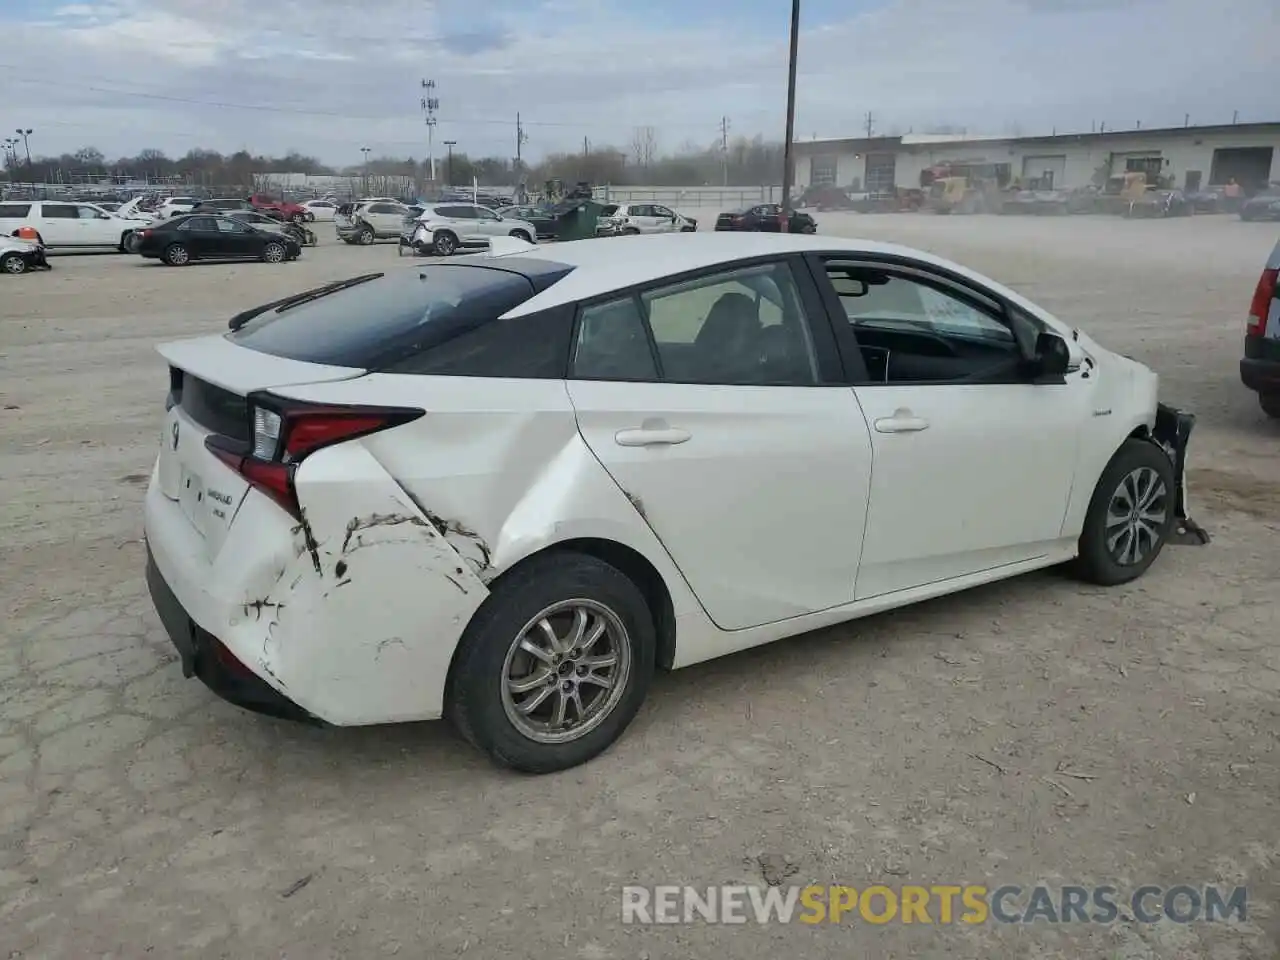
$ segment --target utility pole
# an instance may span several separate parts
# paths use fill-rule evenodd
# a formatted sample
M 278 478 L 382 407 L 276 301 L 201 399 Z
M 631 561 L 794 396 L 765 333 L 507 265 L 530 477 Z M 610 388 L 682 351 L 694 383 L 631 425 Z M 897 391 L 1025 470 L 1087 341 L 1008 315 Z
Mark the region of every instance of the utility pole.
M 723 185 L 728 187 L 728 134 L 730 127 L 730 123 L 727 117 L 722 116 L 720 127 L 721 137 L 721 141 L 720 148 L 722 156 L 722 171 Z
M 800 10 L 800 0 L 792 0 L 791 11 L 787 103 L 785 129 L 784 160 L 780 231 L 789 233 L 791 214 L 791 192 L 794 169 L 793 147 L 794 131 L 796 83 Z
M 421 87 L 424 93 L 420 100 L 420 104 L 424 114 L 424 119 L 428 132 L 429 179 L 433 186 L 436 179 L 436 174 L 433 139 L 434 129 L 437 123 L 436 116 L 440 101 L 435 97 L 436 82 L 432 79 L 421 79 Z
M 866 138 L 870 140 L 873 136 L 874 128 L 874 118 L 873 113 L 869 111 L 865 117 L 865 128 Z
M 524 130 L 520 113 L 517 111 L 516 124 L 516 156 L 515 158 L 517 170 L 522 169 L 523 165 L 522 156 L 522 148 L 524 144 L 528 142 L 528 135 Z
M 447 161 L 447 186 L 454 186 L 454 181 L 452 161 L 452 156 L 453 148 L 458 141 L 452 140 L 442 141 L 446 147 L 448 152 Z
M 1233 114 L 1232 123 L 1233 125 L 1237 124 L 1239 116 L 1239 111 L 1234 109 Z M 28 153 L 28 162 L 30 162 L 29 159 L 29 150 Z

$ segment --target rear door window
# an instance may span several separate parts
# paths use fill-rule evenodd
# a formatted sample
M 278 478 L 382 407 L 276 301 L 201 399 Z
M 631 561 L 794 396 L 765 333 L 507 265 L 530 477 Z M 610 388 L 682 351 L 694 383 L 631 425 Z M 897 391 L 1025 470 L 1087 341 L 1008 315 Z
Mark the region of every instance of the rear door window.
M 43 216 L 47 219 L 79 219 L 79 212 L 76 206 L 68 204 L 55 204 L 45 203 L 42 209 Z
M 25 218 L 30 214 L 31 204 L 10 203 L 8 204 L 0 204 L 0 219 L 20 219 Z
M 395 270 L 380 278 L 320 296 L 316 300 L 262 314 L 226 336 L 235 344 L 269 354 L 299 361 L 375 370 L 401 363 L 491 322 L 534 295 L 533 285 L 525 276 L 506 270 L 460 264 L 431 264 L 408 270 Z

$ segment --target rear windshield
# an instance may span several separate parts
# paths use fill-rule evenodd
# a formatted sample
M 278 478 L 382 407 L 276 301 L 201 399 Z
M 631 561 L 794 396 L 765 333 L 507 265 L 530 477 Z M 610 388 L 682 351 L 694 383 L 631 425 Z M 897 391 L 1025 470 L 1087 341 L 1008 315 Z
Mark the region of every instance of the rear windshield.
M 535 288 L 527 277 L 506 270 L 472 265 L 433 264 L 392 270 L 383 277 L 323 295 L 315 300 L 266 312 L 248 321 L 243 327 L 226 335 L 235 344 L 264 353 L 299 361 L 375 370 L 446 341 L 493 320 L 535 295 Z

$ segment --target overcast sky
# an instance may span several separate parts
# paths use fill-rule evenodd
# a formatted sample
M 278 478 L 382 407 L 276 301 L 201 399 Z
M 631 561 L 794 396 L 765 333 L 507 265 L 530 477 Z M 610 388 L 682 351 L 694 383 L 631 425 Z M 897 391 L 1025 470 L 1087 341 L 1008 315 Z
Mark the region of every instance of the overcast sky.
M 194 147 L 276 153 L 294 149 L 336 164 L 359 162 L 363 145 L 380 154 L 426 156 L 420 80 L 432 77 L 440 103 L 435 143 L 450 139 L 470 154 L 514 156 L 516 112 L 527 126 L 526 158 L 590 143 L 625 145 L 638 125 L 655 126 L 663 150 L 716 140 L 721 116 L 729 116 L 732 135 L 783 135 L 789 0 L 132 0 L 63 4 L 55 0 L 0 0 L 0 123 L 33 128 L 33 153 L 59 153 L 92 144 L 112 156 L 154 146 L 176 156 Z M 1111 127 L 1181 125 L 1186 112 L 1198 123 L 1280 119 L 1279 0 L 925 0 L 803 0 L 797 137 L 857 135 L 871 110 L 877 133 L 949 123 L 977 132 L 1088 130 L 1095 119 Z

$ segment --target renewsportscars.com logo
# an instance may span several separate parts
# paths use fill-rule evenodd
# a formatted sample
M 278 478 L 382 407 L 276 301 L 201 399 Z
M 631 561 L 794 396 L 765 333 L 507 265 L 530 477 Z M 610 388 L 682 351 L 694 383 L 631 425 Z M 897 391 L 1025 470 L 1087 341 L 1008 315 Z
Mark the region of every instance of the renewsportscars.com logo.
M 688 886 L 622 887 L 622 922 L 629 924 L 709 923 L 714 924 L 823 924 L 861 922 L 872 924 L 977 924 L 1084 923 L 1110 924 L 1120 920 L 1150 923 L 1165 921 L 1181 924 L 1246 919 L 1247 888 L 1142 885 L 1124 895 L 1116 886 L 1000 886 L 939 884 L 935 885 L 810 886 L 768 887 L 733 885 L 698 888 Z

